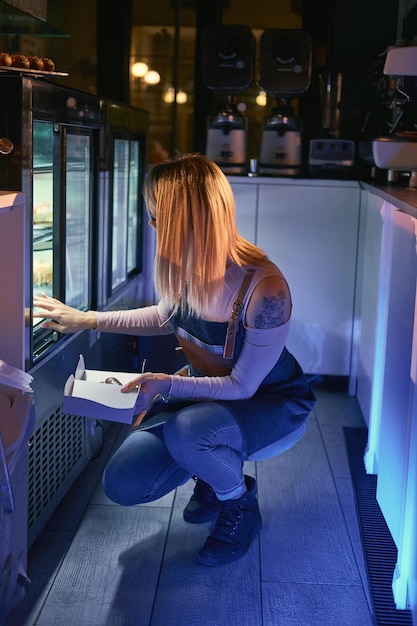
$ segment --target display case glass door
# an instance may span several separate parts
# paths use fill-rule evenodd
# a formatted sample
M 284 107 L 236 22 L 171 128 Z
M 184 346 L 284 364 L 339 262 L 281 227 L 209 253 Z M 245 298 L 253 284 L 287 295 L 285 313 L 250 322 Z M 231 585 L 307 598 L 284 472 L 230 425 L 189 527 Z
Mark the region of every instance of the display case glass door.
M 56 273 L 57 264 L 54 248 L 54 241 L 58 238 L 59 228 L 59 211 L 54 207 L 59 200 L 57 195 L 59 175 L 55 165 L 57 161 L 56 154 L 59 149 L 59 132 L 53 122 L 34 122 L 33 127 L 33 250 L 32 264 L 33 293 L 37 295 L 44 293 L 50 296 L 56 295 L 57 282 Z M 48 345 L 54 342 L 56 335 L 41 327 L 41 320 L 33 318 L 32 360 L 34 360 L 47 349 Z
M 141 172 L 140 167 L 140 144 L 138 140 L 123 138 L 115 138 L 113 146 L 113 177 L 111 247 L 111 281 L 109 295 L 113 294 L 118 287 L 126 283 L 130 274 L 139 270 L 139 248 L 141 237 L 140 191 L 139 186 Z
M 34 154 L 33 163 L 33 287 L 35 292 L 42 291 L 52 296 L 53 291 L 53 263 L 54 193 L 54 125 L 51 123 L 35 122 L 33 132 L 33 148 Z
M 80 134 L 73 134 L 67 131 L 66 142 L 66 223 L 65 300 L 68 305 L 85 311 L 89 306 L 90 300 L 91 250 L 91 206 L 92 202 L 91 193 L 92 189 L 91 172 L 91 136 Z
M 140 201 L 139 195 L 140 191 L 139 186 L 140 164 L 139 157 L 139 141 L 135 140 L 131 140 L 129 153 L 130 163 L 128 203 L 127 243 L 127 273 L 129 274 L 135 270 L 138 265 L 138 251 L 139 231 L 139 213 L 138 209 Z
M 92 167 L 93 137 L 91 131 L 44 121 L 34 121 L 33 129 L 33 294 L 45 293 L 64 301 L 69 305 L 82 310 L 89 308 L 91 296 L 91 228 L 93 193 L 93 178 Z M 42 327 L 40 319 L 34 317 L 32 356 L 34 361 L 62 336 Z

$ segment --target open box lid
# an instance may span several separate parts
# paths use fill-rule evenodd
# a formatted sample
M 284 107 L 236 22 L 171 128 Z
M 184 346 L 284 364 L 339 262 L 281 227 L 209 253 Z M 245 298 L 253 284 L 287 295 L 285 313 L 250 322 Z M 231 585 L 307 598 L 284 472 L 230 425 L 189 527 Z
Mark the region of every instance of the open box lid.
M 104 382 L 107 378 L 113 377 L 118 379 L 123 386 L 135 377 L 137 373 L 116 372 L 112 371 L 90 370 L 86 369 L 83 355 L 81 354 L 74 374 L 67 379 L 64 389 L 63 412 L 87 417 L 125 423 L 132 423 L 134 415 L 139 413 L 135 407 L 138 396 L 139 390 L 122 394 L 120 384 L 108 384 Z

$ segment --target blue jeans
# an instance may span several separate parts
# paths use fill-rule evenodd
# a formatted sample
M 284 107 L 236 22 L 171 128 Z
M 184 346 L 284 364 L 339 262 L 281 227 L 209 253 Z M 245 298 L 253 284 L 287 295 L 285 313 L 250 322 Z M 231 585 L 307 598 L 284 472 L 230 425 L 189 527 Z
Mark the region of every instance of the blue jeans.
M 217 496 L 221 500 L 240 497 L 246 490 L 243 473 L 243 463 L 246 459 L 245 446 L 242 434 L 238 425 L 227 407 L 215 402 L 199 402 L 182 408 L 171 414 L 167 422 L 152 427 L 148 430 L 133 429 L 108 463 L 103 476 L 103 489 L 110 499 L 122 505 L 133 505 L 152 501 L 158 499 L 186 482 L 195 475 L 212 486 Z

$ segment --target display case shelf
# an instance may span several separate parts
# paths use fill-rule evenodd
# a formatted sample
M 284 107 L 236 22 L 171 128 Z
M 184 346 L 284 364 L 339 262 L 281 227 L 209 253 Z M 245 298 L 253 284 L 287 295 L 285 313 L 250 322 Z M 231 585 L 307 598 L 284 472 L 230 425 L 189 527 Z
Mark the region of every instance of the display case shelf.
M 70 37 L 70 34 L 55 26 L 35 16 L 25 12 L 14 6 L 2 0 L 0 0 L 0 35 L 5 36 L 11 36 L 28 35 L 46 37 Z

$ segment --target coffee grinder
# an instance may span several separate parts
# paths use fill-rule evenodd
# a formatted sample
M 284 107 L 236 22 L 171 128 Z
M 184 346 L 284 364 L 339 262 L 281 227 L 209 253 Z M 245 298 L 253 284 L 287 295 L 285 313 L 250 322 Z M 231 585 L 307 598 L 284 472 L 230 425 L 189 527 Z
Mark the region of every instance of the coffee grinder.
M 292 102 L 295 98 L 301 95 L 309 88 L 311 79 L 312 53 L 312 41 L 310 36 L 307 32 L 296 29 L 268 29 L 263 32 L 260 41 L 260 59 L 259 82 L 260 87 L 272 97 L 276 99 L 277 103 L 272 112 L 265 120 L 262 137 L 258 173 L 266 175 L 285 176 L 297 175 L 301 173 L 302 159 L 302 137 L 301 122 L 294 113 Z
M 203 33 L 202 42 L 203 46 L 202 61 L 202 80 L 205 85 L 219 96 L 219 107 L 208 119 L 206 150 L 206 155 L 219 165 L 226 174 L 247 174 L 247 119 L 244 114 L 244 110 L 236 104 L 236 96 L 249 87 L 253 83 L 254 73 L 255 39 L 250 28 L 243 25 L 209 26 Z

